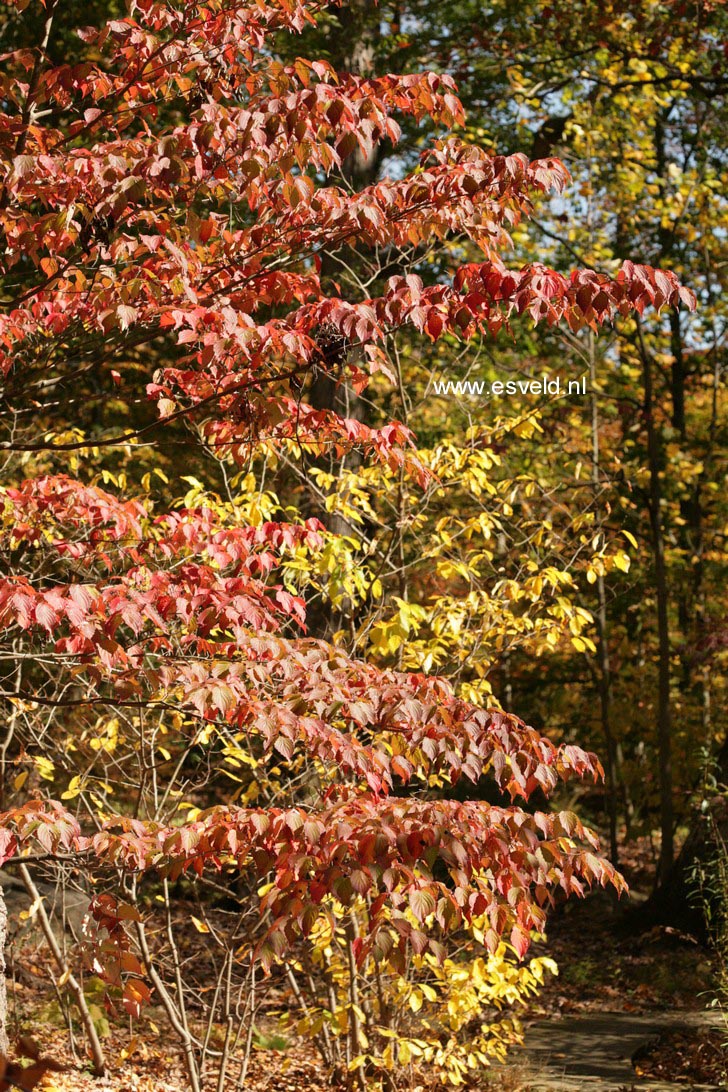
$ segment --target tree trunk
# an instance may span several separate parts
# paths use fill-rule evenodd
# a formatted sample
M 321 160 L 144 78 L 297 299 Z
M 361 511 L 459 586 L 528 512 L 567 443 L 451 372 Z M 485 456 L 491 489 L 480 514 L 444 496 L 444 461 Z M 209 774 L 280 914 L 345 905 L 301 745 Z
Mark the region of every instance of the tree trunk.
M 618 865 L 617 762 L 616 743 L 612 728 L 611 712 L 612 698 L 611 667 L 608 642 L 608 626 L 606 592 L 604 577 L 600 573 L 597 577 L 598 608 L 596 614 L 598 665 L 598 688 L 600 704 L 600 715 L 606 753 L 605 771 L 607 811 L 609 826 L 610 858 L 613 864 Z M 593 332 L 589 335 L 589 357 L 591 400 L 592 462 L 592 477 L 595 505 L 601 484 L 599 421 L 599 409 L 596 388 L 596 357 Z
M 7 1029 L 8 1017 L 6 971 L 5 948 L 7 936 L 7 910 L 1 884 L 0 887 L 0 1056 L 7 1056 L 9 1047 Z
M 655 417 L 652 360 L 638 325 L 638 339 L 643 371 L 644 397 L 644 414 L 647 433 L 647 446 L 649 481 L 649 498 L 648 503 L 654 566 L 657 615 L 658 655 L 658 703 L 656 728 L 658 751 L 661 845 L 657 879 L 659 884 L 665 882 L 672 867 L 674 855 L 674 833 L 671 700 L 671 662 L 669 620 L 669 593 L 662 518 L 662 487 L 661 478 L 662 462 L 658 427 Z
M 329 29 L 327 45 L 331 63 L 337 71 L 367 77 L 374 75 L 375 50 L 379 34 L 379 16 L 368 0 L 355 0 L 344 7 L 334 6 L 329 10 L 337 22 Z M 314 409 L 332 411 L 346 418 L 365 422 L 367 415 L 365 402 L 345 379 L 323 370 L 313 379 L 307 400 Z M 376 180 L 382 150 L 376 146 L 368 157 L 358 148 L 348 156 L 341 168 L 342 181 L 357 192 Z M 308 628 L 312 635 L 328 638 L 348 620 L 353 625 L 351 603 L 345 600 L 334 617 L 328 605 L 310 605 L 308 609 Z M 352 536 L 358 529 L 339 513 L 327 509 L 325 499 L 316 489 L 309 492 L 310 514 L 316 515 L 333 534 Z M 343 246 L 336 254 L 324 250 L 321 256 L 321 280 L 339 281 L 346 276 L 347 266 L 356 270 L 357 256 L 353 250 Z M 337 479 L 343 470 L 355 470 L 362 460 L 356 451 L 340 459 L 322 457 L 315 463 Z M 337 371 L 344 372 L 347 364 L 354 360 L 354 351 L 345 346 L 335 349 Z M 322 331 L 322 355 L 327 359 L 331 354 L 325 346 L 326 331 Z M 336 492 L 339 486 L 335 480 L 331 491 Z
M 695 815 L 687 838 L 676 860 L 645 905 L 635 913 L 642 925 L 664 924 L 690 933 L 702 942 L 718 939 L 727 926 L 728 898 L 728 797 L 723 793 L 705 797 Z M 728 740 L 715 758 L 712 781 L 720 787 L 728 781 Z
M 106 1062 L 102 1046 L 84 994 L 83 985 L 70 970 L 55 934 L 39 891 L 26 865 L 21 863 L 19 870 L 24 886 L 33 904 L 37 905 L 40 924 L 54 963 L 60 973 L 55 985 L 66 985 L 73 996 L 89 1043 L 95 1076 L 104 1076 L 106 1072 Z

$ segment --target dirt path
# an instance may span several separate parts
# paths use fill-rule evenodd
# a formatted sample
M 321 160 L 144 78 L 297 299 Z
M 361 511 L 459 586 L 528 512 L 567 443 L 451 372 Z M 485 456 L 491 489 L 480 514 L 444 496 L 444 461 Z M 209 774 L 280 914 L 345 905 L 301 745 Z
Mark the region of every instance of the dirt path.
M 715 1090 L 721 1086 L 703 1084 L 667 1083 L 637 1076 L 631 1060 L 637 1050 L 668 1029 L 683 1030 L 686 1026 L 705 1027 L 720 1026 L 720 1017 L 707 1013 L 666 1012 L 641 1015 L 621 1012 L 591 1013 L 537 1020 L 527 1028 L 524 1052 L 529 1064 L 529 1090 L 533 1092 L 571 1092 L 585 1088 L 593 1092 L 616 1092 L 622 1090 L 643 1089 L 647 1092 L 674 1092 L 678 1089 Z

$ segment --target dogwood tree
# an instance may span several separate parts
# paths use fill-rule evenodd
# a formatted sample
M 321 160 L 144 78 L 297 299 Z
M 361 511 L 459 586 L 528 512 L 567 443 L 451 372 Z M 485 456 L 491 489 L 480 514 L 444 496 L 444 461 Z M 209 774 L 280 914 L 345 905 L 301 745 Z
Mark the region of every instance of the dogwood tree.
M 559 160 L 491 155 L 447 134 L 424 150 L 417 171 L 351 191 L 346 164 L 383 143 L 396 147 L 401 115 L 451 129 L 464 120 L 453 82 L 437 73 L 363 78 L 336 71 L 321 60 L 277 61 L 277 41 L 302 30 L 327 5 L 300 0 L 131 1 L 126 17 L 77 30 L 80 52 L 69 64 L 53 60 L 53 36 L 68 17 L 53 1 L 15 0 L 15 18 L 38 30 L 38 39 L 5 55 L 0 120 L 0 362 L 4 383 L 0 446 L 4 460 L 0 595 L 4 701 L 10 726 L 2 750 L 5 810 L 0 817 L 0 861 L 8 868 L 32 861 L 72 861 L 91 884 L 96 968 L 134 1014 L 150 998 L 151 963 L 133 893 L 141 879 L 237 869 L 257 876 L 265 925 L 255 954 L 268 968 L 313 930 L 330 905 L 366 900 L 368 928 L 354 940 L 353 956 L 397 964 L 406 949 L 444 957 L 438 935 L 478 918 L 490 952 L 505 938 L 524 956 L 555 890 L 581 894 L 590 883 L 624 885 L 575 816 L 521 806 L 536 791 L 542 800 L 566 777 L 600 777 L 597 757 L 537 733 L 514 715 L 465 703 L 442 678 L 378 669 L 306 634 L 306 601 L 285 577 L 288 564 L 320 554 L 328 534 L 316 519 L 252 517 L 245 496 L 214 502 L 201 491 L 165 512 L 112 459 L 145 459 L 175 436 L 177 458 L 206 459 L 234 475 L 254 458 L 354 452 L 425 482 L 411 434 L 395 420 L 379 428 L 311 404 L 310 387 L 323 374 L 363 391 L 374 373 L 388 374 L 387 344 L 406 325 L 430 340 L 496 333 L 518 319 L 593 328 L 619 314 L 694 301 L 672 274 L 626 262 L 615 275 L 507 266 L 508 232 L 529 213 L 533 196 L 565 187 L 568 174 Z M 294 772 L 270 802 L 233 797 L 181 812 L 175 778 L 194 788 L 194 762 L 219 762 L 226 746 L 259 771 L 268 762 Z M 322 256 L 342 250 L 385 253 L 388 275 L 353 299 L 322 273 Z M 427 286 L 410 268 L 420 248 L 458 235 L 478 245 L 482 258 Z M 427 786 L 490 775 L 504 795 L 502 804 L 434 799 Z M 74 744 L 59 754 L 53 736 L 60 717 L 78 726 Z M 10 777 L 11 761 L 35 775 Z M 110 745 L 113 717 L 124 741 Z

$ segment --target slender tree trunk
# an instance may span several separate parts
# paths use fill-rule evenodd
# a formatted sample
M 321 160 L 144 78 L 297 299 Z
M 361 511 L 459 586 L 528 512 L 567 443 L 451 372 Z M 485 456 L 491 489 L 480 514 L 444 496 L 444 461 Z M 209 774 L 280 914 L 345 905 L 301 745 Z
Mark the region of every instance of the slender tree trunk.
M 93 1061 L 95 1075 L 104 1076 L 106 1069 L 106 1062 L 102 1046 L 86 1000 L 82 984 L 71 971 L 68 966 L 49 919 L 41 896 L 26 865 L 22 864 L 19 870 L 23 883 L 30 898 L 38 907 L 38 915 L 44 935 L 54 963 L 60 973 L 58 983 L 66 985 L 73 996 L 88 1040 Z
M 728 841 L 728 817 L 725 800 L 720 794 L 711 801 L 709 791 L 704 798 L 708 800 L 710 811 L 705 815 L 702 810 L 695 813 L 689 834 L 671 870 L 658 887 L 644 909 L 644 916 L 647 923 L 658 921 L 690 930 L 707 939 L 710 915 L 724 913 L 726 908 L 705 906 L 706 898 L 696 899 L 696 875 L 708 876 L 708 890 L 716 868 L 716 856 L 723 852 Z M 696 537 L 692 548 L 697 559 L 693 573 L 693 588 L 695 627 L 693 635 L 693 647 L 700 648 L 706 636 L 706 592 L 704 580 L 703 488 L 714 479 L 716 471 L 714 462 L 720 417 L 719 397 L 723 367 L 720 351 L 720 333 L 713 323 L 712 336 L 712 387 L 711 410 L 707 449 L 703 456 L 703 469 L 696 482 L 695 497 L 694 529 Z M 708 655 L 701 668 L 699 683 L 700 712 L 703 743 L 713 754 L 715 746 L 715 729 L 712 722 L 711 659 Z M 728 741 L 724 740 L 715 755 L 711 771 L 715 785 L 722 786 L 728 783 Z M 711 263 L 706 243 L 705 270 L 707 284 L 712 287 Z M 673 357 L 677 347 L 673 341 Z
M 328 33 L 327 45 L 331 63 L 337 71 L 367 77 L 374 75 L 375 50 L 380 31 L 378 13 L 369 0 L 353 0 L 344 6 L 332 5 L 330 11 L 335 21 Z M 354 360 L 355 351 L 345 345 L 339 347 L 337 337 L 332 347 L 326 346 L 326 331 L 322 331 L 322 355 L 331 368 L 332 363 L 345 377 L 341 379 L 323 370 L 314 378 L 307 399 L 314 409 L 331 410 L 344 417 L 359 421 L 366 421 L 366 404 L 345 378 L 346 365 Z M 381 157 L 381 149 L 376 147 L 366 157 L 358 148 L 348 156 L 341 168 L 341 181 L 357 192 L 375 181 Z M 345 599 L 333 616 L 327 605 L 310 605 L 308 612 L 308 627 L 311 634 L 325 638 L 348 623 L 352 627 L 356 626 L 351 600 Z M 325 250 L 321 256 L 321 279 L 337 282 L 346 277 L 347 267 L 355 272 L 360 261 L 352 249 L 344 247 L 335 254 Z M 337 511 L 328 511 L 319 492 L 309 491 L 311 510 L 333 534 L 350 536 L 358 530 Z M 339 482 L 344 471 L 356 470 L 362 459 L 355 450 L 339 459 L 332 457 L 317 459 L 316 464 L 334 477 L 330 492 L 337 492 L 340 488 Z
M 349 1035 L 351 1046 L 352 1062 L 362 1054 L 360 1003 L 358 987 L 358 971 L 354 951 L 354 942 L 357 935 L 356 924 L 350 919 L 347 928 L 347 938 L 346 949 L 349 978 L 350 1020 Z M 366 1088 L 366 1079 L 363 1062 L 357 1062 L 354 1070 L 358 1087 L 363 1090 Z
M 610 859 L 616 865 L 618 861 L 617 762 L 616 744 L 612 728 L 611 717 L 612 692 L 611 669 L 608 642 L 608 624 L 605 581 L 603 575 L 598 574 L 597 581 L 598 608 L 596 614 L 598 663 L 598 684 L 601 724 L 605 742 L 606 756 L 605 773 L 607 810 L 609 825 Z M 596 387 L 596 357 L 593 333 L 589 334 L 589 352 L 592 448 L 592 479 L 596 504 L 601 482 L 599 424 L 599 411 Z
M 703 469 L 696 482 L 695 493 L 695 513 L 696 531 L 695 554 L 696 560 L 693 576 L 693 588 L 695 600 L 696 634 L 696 644 L 698 648 L 704 642 L 707 630 L 706 591 L 704 583 L 705 567 L 705 545 L 703 527 L 703 490 L 705 485 L 713 480 L 716 472 L 714 463 L 720 416 L 719 398 L 722 385 L 723 371 L 725 366 L 719 350 L 720 336 L 713 314 L 711 321 L 712 343 L 710 353 L 712 357 L 712 374 L 711 411 L 707 450 L 703 459 Z M 712 746 L 714 738 L 712 719 L 711 663 L 708 657 L 700 673 L 699 686 L 703 740 L 707 746 Z M 705 271 L 709 294 L 714 289 L 709 244 L 705 243 Z
M 597 579 L 598 607 L 596 615 L 598 658 L 598 684 L 600 707 L 600 716 L 606 751 L 605 773 L 610 851 L 610 860 L 617 866 L 619 853 L 618 835 L 617 780 L 617 762 L 616 745 L 611 722 L 611 670 L 608 646 L 608 635 L 606 601 L 604 578 L 600 574 Z
M 658 923 L 665 924 L 690 932 L 702 941 L 708 941 L 712 930 L 726 912 L 724 887 L 719 881 L 720 869 L 725 863 L 725 847 L 728 842 L 728 802 L 724 795 L 707 790 L 705 797 L 707 808 L 695 809 L 689 833 L 672 867 L 645 904 L 635 911 L 635 917 L 643 927 Z M 728 741 L 725 741 L 716 755 L 710 772 L 715 784 L 724 785 L 728 782 Z
M 199 1074 L 199 1068 L 195 1052 L 195 1044 L 185 1017 L 182 1017 L 175 1002 L 158 972 L 151 956 L 143 923 L 139 921 L 136 925 L 137 936 L 146 972 L 155 988 L 169 1020 L 183 1047 L 185 1063 L 190 1083 L 191 1092 L 202 1092 Z
M 661 476 L 662 464 L 659 435 L 655 415 L 652 361 L 638 324 L 638 340 L 643 370 L 644 400 L 644 414 L 647 433 L 647 445 L 649 480 L 649 515 L 652 543 L 657 614 L 658 656 L 658 688 L 657 727 L 661 844 L 658 868 L 658 883 L 665 880 L 672 866 L 674 855 L 674 820 L 673 797 L 671 696 L 671 659 L 669 621 L 669 588 L 665 556 L 664 533 L 662 519 L 662 489 Z
M 3 895 L 2 886 L 0 886 L 0 1056 L 7 1056 L 9 1045 L 7 1029 L 8 1017 L 6 970 L 5 948 L 7 939 L 7 909 Z

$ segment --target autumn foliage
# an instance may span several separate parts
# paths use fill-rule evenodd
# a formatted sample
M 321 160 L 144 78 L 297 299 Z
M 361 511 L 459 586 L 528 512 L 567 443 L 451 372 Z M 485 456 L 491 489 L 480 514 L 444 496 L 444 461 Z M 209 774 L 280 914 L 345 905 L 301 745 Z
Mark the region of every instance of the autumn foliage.
M 94 809 L 82 770 L 49 793 L 20 784 L 0 818 L 0 863 L 9 868 L 22 857 L 72 859 L 91 885 L 95 968 L 135 1016 L 152 994 L 132 925 L 141 917 L 128 881 L 236 871 L 254 875 L 264 927 L 255 952 L 268 970 L 338 906 L 366 903 L 367 927 L 354 941 L 354 956 L 398 968 L 407 950 L 444 959 L 443 934 L 482 919 L 484 948 L 494 953 L 504 937 L 523 957 L 556 891 L 580 895 L 592 884 L 624 886 L 590 832 L 573 814 L 542 810 L 559 780 L 601 777 L 598 758 L 574 746 L 556 744 L 511 714 L 467 703 L 445 679 L 375 666 L 308 634 L 305 587 L 293 588 L 285 566 L 323 551 L 330 532 L 312 515 L 246 523 L 235 504 L 215 506 L 202 497 L 161 512 L 145 492 L 89 472 L 89 460 L 122 450 L 143 451 L 181 428 L 206 457 L 238 473 L 257 453 L 358 454 L 425 485 L 430 479 L 407 428 L 395 420 L 377 427 L 314 404 L 309 392 L 321 373 L 362 392 L 376 373 L 390 376 L 386 346 L 406 326 L 430 340 L 506 332 L 518 318 L 581 329 L 652 307 L 694 303 L 673 274 L 626 261 L 614 278 L 580 268 L 565 276 L 536 262 L 513 270 L 505 264 L 510 230 L 528 216 L 533 196 L 567 186 L 568 174 L 559 160 L 490 155 L 452 135 L 432 142 L 416 171 L 353 191 L 346 184 L 346 162 L 384 142 L 395 148 L 403 116 L 450 130 L 464 120 L 453 82 L 438 73 L 366 78 L 339 73 L 323 60 L 276 61 L 276 41 L 303 30 L 325 5 L 293 0 L 187 3 L 134 0 L 126 17 L 78 30 L 87 55 L 79 64 L 48 65 L 42 51 L 21 49 L 4 58 L 0 128 L 0 232 L 3 244 L 0 360 L 10 414 L 4 417 L 0 615 L 5 659 L 20 668 L 4 676 L 4 700 L 18 718 L 21 758 L 54 755 L 48 739 L 21 727 L 34 714 L 76 718 L 80 726 L 118 713 L 171 725 L 144 777 L 170 777 L 171 761 L 217 763 L 225 745 L 247 753 L 250 765 L 294 770 L 275 803 L 219 799 L 187 812 L 171 809 L 162 785 L 134 784 L 122 754 L 114 774 L 127 790 Z M 322 269 L 322 257 L 341 248 L 391 254 L 389 275 L 372 296 L 344 296 Z M 147 401 L 154 415 L 120 420 L 92 436 L 70 431 L 64 401 L 92 383 L 93 399 Z M 398 254 L 453 237 L 468 239 L 482 255 L 432 285 L 408 271 Z M 479 780 L 490 774 L 502 802 L 446 799 L 431 787 Z M 333 334 L 345 348 L 344 357 L 324 351 Z M 49 0 L 41 16 L 50 27 L 56 14 Z

